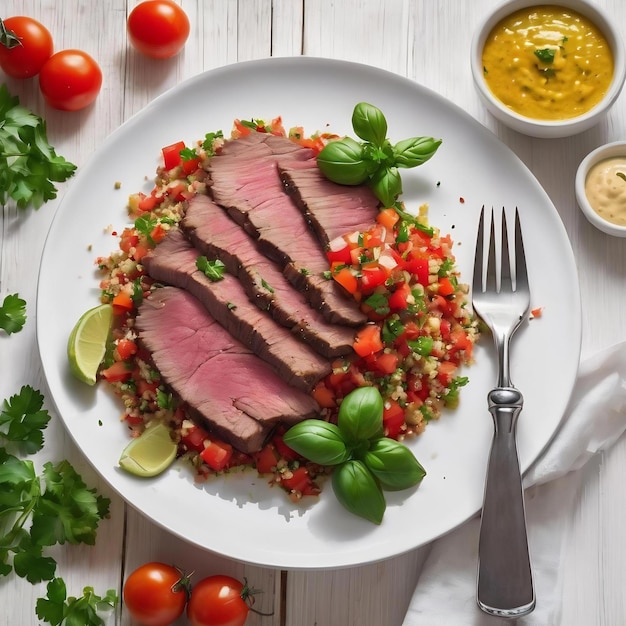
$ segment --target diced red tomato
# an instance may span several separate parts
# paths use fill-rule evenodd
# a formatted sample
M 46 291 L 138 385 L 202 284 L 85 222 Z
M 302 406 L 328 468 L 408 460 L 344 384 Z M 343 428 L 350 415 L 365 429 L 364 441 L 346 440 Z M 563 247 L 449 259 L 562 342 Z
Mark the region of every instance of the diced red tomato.
M 438 293 L 443 296 L 448 296 L 454 294 L 455 290 L 454 286 L 451 281 L 448 277 L 443 277 L 439 279 L 438 288 Z
M 368 293 L 372 291 L 379 286 L 384 285 L 389 275 L 388 271 L 377 263 L 363 266 L 362 270 L 362 274 L 360 279 L 361 291 Z
M 226 467 L 232 456 L 233 452 L 233 448 L 229 443 L 213 438 L 209 438 L 206 446 L 200 454 L 200 456 L 205 463 L 218 472 Z
M 333 273 L 332 275 L 335 281 L 343 287 L 348 293 L 353 294 L 357 292 L 358 287 L 358 283 L 357 279 L 354 275 L 349 269 L 344 267 L 338 271 Z
M 321 408 L 334 408 L 336 405 L 335 393 L 325 385 L 323 381 L 320 381 L 313 390 L 312 395 Z
M 251 129 L 247 126 L 242 123 L 238 118 L 234 122 L 234 128 L 235 132 L 234 134 L 239 137 L 245 136 L 251 133 Z
M 386 402 L 383 411 L 383 426 L 386 436 L 393 438 L 397 438 L 401 431 L 404 424 L 404 409 L 399 405 L 397 401 L 391 400 Z
M 270 443 L 265 446 L 258 452 L 253 455 L 256 468 L 260 474 L 265 474 L 275 472 L 278 459 L 275 447 Z
M 412 252 L 405 261 L 404 268 L 416 277 L 418 283 L 419 283 L 425 287 L 429 285 L 429 265 L 427 257 Z
M 160 383 L 157 381 L 148 382 L 142 377 L 137 375 L 133 375 L 137 391 L 137 396 L 142 397 L 146 392 L 150 392 L 154 393 L 158 388 Z
M 164 166 L 166 170 L 170 170 L 181 164 L 182 159 L 179 152 L 185 148 L 185 142 L 180 141 L 161 148 L 164 161 Z
M 112 365 L 101 372 L 102 376 L 110 383 L 117 382 L 121 382 L 130 379 L 132 375 L 132 372 L 124 361 L 116 361 Z
M 132 310 L 134 306 L 134 304 L 129 293 L 124 290 L 115 295 L 112 301 L 113 310 L 114 314 L 118 315 L 122 315 Z
M 450 333 L 451 350 L 452 352 L 459 351 L 464 351 L 467 359 L 471 358 L 473 346 L 473 344 L 465 330 L 461 328 L 459 328 Z
M 131 248 L 133 247 L 138 243 L 139 239 L 138 235 L 135 230 L 130 228 L 126 228 L 121 234 L 120 243 L 120 249 L 124 252 L 128 254 Z
M 163 240 L 167 233 L 162 224 L 158 223 L 152 230 L 150 234 L 150 238 L 156 243 L 158 243 Z
M 375 367 L 381 374 L 385 375 L 389 375 L 393 374 L 396 370 L 398 366 L 398 355 L 393 353 L 388 353 L 384 352 L 376 358 Z
M 135 342 L 131 340 L 127 339 L 120 339 L 117 344 L 115 349 L 120 359 L 124 361 L 128 360 L 131 356 L 137 353 L 137 346 Z
M 286 132 L 284 128 L 281 115 L 272 119 L 270 124 L 271 128 L 272 135 L 282 136 L 286 136 Z
M 378 352 L 383 349 L 383 345 L 381 337 L 381 328 L 376 324 L 368 324 L 362 328 L 357 332 L 353 346 L 356 353 L 361 357 L 365 357 L 374 353 Z
M 349 245 L 348 245 L 338 250 L 327 250 L 326 255 L 330 263 L 349 264 L 351 263 L 351 249 Z
M 390 311 L 398 311 L 407 309 L 410 303 L 409 300 L 412 296 L 411 289 L 408 283 L 402 282 L 397 286 L 395 290 L 390 296 L 388 300 Z
M 437 378 L 440 383 L 446 387 L 450 384 L 457 369 L 457 365 L 450 361 L 442 361 L 439 365 L 438 369 Z
M 199 168 L 200 158 L 196 156 L 196 158 L 187 159 L 182 161 L 182 166 L 183 170 L 186 175 L 192 174 L 194 172 Z
M 377 216 L 377 222 L 383 226 L 388 230 L 392 230 L 397 223 L 399 219 L 399 215 L 397 211 L 393 208 L 388 208 L 380 211 Z
M 181 438 L 181 442 L 190 450 L 200 452 L 204 449 L 204 442 L 209 436 L 206 430 L 198 426 L 193 425 Z
M 135 247 L 135 251 L 132 257 L 134 260 L 139 261 L 144 257 L 150 252 L 150 248 L 144 244 L 138 243 Z
M 176 201 L 181 201 L 186 199 L 187 190 L 187 186 L 183 181 L 178 181 L 167 186 L 166 192 L 168 196 Z
M 277 432 L 272 438 L 272 442 L 278 454 L 283 458 L 290 461 L 297 460 L 301 458 L 299 454 L 289 447 L 284 441 L 282 437 L 282 432 Z
M 303 495 L 314 495 L 319 493 L 319 489 L 315 488 L 309 473 L 305 466 L 300 466 L 293 470 L 289 470 L 281 477 L 281 485 L 289 491 L 301 493 Z
M 153 189 L 150 195 L 146 195 L 140 192 L 139 195 L 140 199 L 137 206 L 140 211 L 145 212 L 149 212 L 155 209 L 155 207 L 163 202 L 163 196 L 156 196 L 156 189 Z

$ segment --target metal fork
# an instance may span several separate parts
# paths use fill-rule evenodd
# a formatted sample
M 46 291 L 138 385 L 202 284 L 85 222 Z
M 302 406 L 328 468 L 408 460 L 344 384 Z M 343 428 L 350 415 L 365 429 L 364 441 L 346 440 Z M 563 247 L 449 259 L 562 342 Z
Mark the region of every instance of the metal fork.
M 518 212 L 516 208 L 513 259 L 511 264 L 505 211 L 503 209 L 500 245 L 496 242 L 494 214 L 491 210 L 488 231 L 485 227 L 485 209 L 481 211 L 477 240 L 472 289 L 473 309 L 491 330 L 497 355 L 498 370 L 496 387 L 488 393 L 488 407 L 494 422 L 494 433 L 488 465 L 480 530 L 477 599 L 480 609 L 489 614 L 504 617 L 516 618 L 530 613 L 535 607 L 535 598 L 527 539 L 522 483 L 516 444 L 516 424 L 523 405 L 523 396 L 512 384 L 510 376 L 509 353 L 510 339 L 529 313 L 530 299 L 526 263 Z M 489 234 L 487 267 L 484 269 L 485 232 Z

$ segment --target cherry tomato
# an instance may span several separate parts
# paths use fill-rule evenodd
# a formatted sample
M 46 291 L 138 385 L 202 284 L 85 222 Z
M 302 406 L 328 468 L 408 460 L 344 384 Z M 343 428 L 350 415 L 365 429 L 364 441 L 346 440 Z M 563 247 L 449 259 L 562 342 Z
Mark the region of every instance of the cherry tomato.
M 123 597 L 125 605 L 133 619 L 143 626 L 167 626 L 178 619 L 184 610 L 188 595 L 189 581 L 178 569 L 172 566 L 156 562 L 150 562 L 141 566 L 130 574 L 123 587 Z
M 5 19 L 0 26 L 0 66 L 7 75 L 16 78 L 23 79 L 35 76 L 53 52 L 53 41 L 50 32 L 39 22 L 29 17 L 18 16 Z M 16 44 L 15 38 L 20 42 Z
M 189 35 L 190 29 L 189 19 L 180 6 L 170 0 L 146 0 L 135 7 L 128 16 L 127 29 L 131 44 L 140 52 L 145 55 L 157 59 L 168 58 L 178 54 L 183 47 Z
M 47 103 L 54 108 L 66 111 L 76 111 L 82 109 L 90 104 L 96 99 L 102 84 L 102 73 L 98 65 L 92 57 L 80 50 L 66 49 L 54 54 L 49 58 L 41 69 L 39 78 L 40 88 Z
M 203 579 L 194 585 L 191 596 L 187 605 L 187 616 L 191 626 L 244 626 L 253 598 L 252 594 L 247 585 L 230 576 L 222 575 L 214 575 Z

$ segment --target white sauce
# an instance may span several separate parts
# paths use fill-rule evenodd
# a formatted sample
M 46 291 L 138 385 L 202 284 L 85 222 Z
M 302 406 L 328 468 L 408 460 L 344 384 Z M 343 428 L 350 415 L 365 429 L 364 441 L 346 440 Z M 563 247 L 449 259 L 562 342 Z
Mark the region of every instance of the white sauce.
M 622 226 L 626 226 L 626 154 L 625 156 L 604 159 L 593 166 L 588 173 L 585 184 L 585 193 L 590 204 L 596 213 L 607 221 Z

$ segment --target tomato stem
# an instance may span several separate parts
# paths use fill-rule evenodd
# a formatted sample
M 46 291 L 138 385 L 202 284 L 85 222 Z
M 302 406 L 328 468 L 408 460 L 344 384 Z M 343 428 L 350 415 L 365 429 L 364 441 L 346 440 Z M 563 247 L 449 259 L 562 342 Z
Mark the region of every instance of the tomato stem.
M 247 578 L 244 578 L 244 585 L 241 591 L 240 596 L 248 605 L 251 611 L 258 615 L 263 616 L 269 617 L 274 615 L 274 611 L 267 613 L 254 608 L 253 605 L 255 601 L 255 595 L 263 592 L 261 590 L 255 589 L 248 586 Z

